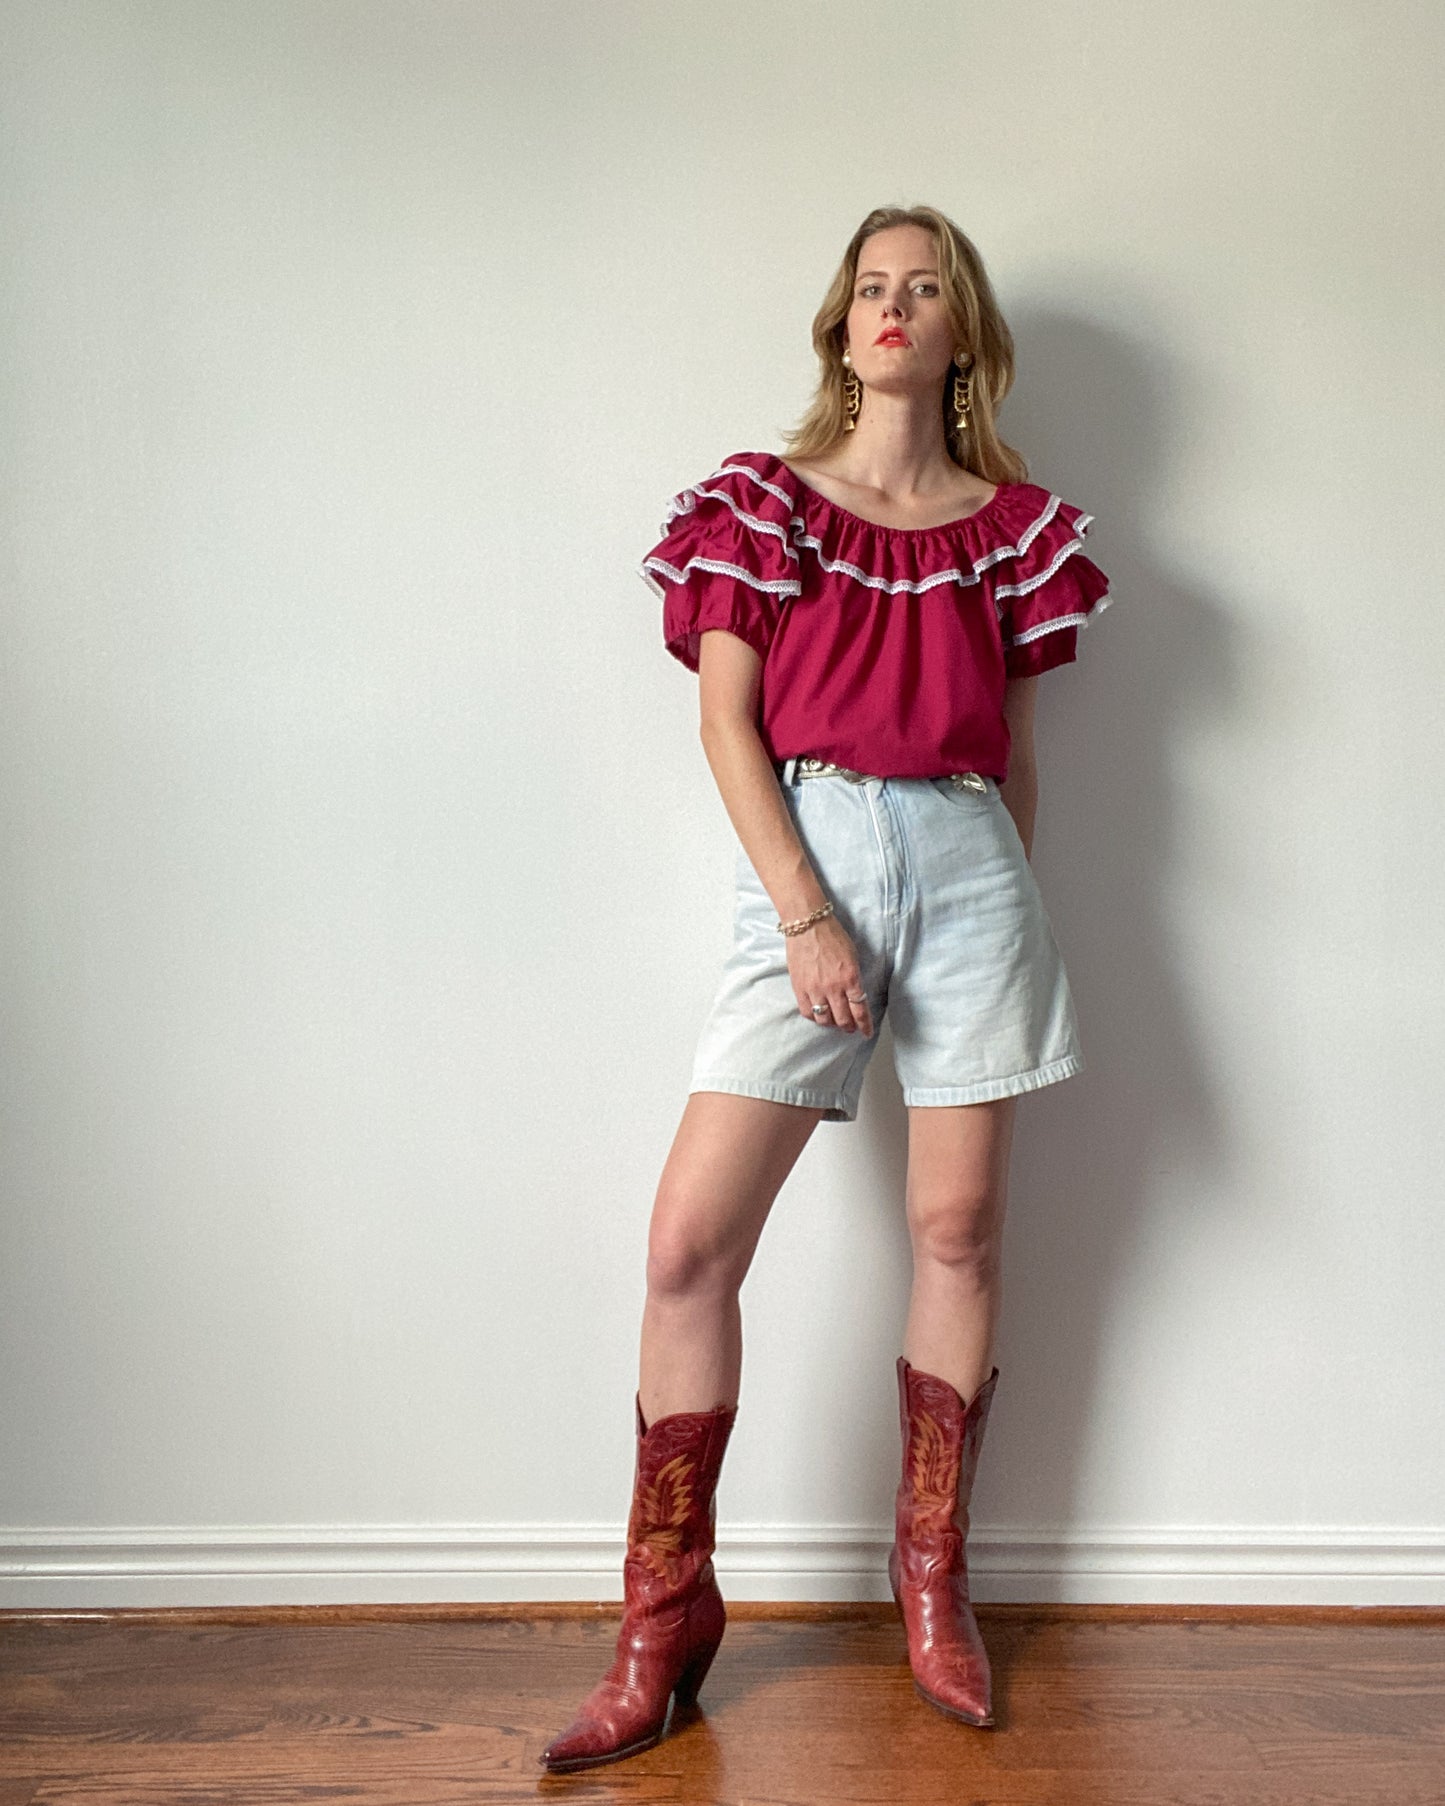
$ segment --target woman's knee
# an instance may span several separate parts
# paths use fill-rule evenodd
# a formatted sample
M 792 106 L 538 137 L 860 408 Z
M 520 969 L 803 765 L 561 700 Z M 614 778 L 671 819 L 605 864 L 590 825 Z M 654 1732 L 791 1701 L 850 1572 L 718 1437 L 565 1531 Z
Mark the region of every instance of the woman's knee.
M 939 1196 L 909 1204 L 908 1221 L 915 1259 L 921 1258 L 952 1267 L 976 1270 L 983 1278 L 995 1275 L 1000 1267 L 1002 1252 L 1003 1198 L 1001 1190 L 989 1189 Z
M 739 1233 L 717 1200 L 686 1186 L 668 1185 L 659 1190 L 649 1227 L 646 1276 L 648 1292 L 658 1296 L 724 1292 L 739 1285 L 748 1263 L 748 1250 L 741 1244 Z

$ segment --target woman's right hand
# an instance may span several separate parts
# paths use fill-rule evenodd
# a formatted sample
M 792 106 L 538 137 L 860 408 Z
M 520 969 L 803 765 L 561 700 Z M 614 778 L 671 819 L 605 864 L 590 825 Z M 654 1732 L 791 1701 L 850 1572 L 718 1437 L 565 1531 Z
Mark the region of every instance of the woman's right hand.
M 837 1027 L 850 1034 L 860 1029 L 867 1037 L 873 1034 L 871 1009 L 860 978 L 860 965 L 854 941 L 835 916 L 826 916 L 801 933 L 786 937 L 788 967 L 800 1013 L 809 1021 L 825 1029 Z M 814 1004 L 826 1005 L 824 1013 L 814 1014 Z

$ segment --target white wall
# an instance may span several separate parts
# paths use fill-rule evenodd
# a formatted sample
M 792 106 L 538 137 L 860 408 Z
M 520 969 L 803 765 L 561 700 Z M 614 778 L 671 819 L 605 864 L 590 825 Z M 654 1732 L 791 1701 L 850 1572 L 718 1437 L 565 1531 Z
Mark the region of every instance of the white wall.
M 984 1598 L 1437 1601 L 1443 1598 L 1440 725 L 1441 140 L 1431 104 L 1445 27 L 1434 4 L 986 5 L 477 5 L 369 0 L 10 0 L 2 15 L 5 446 L 0 946 L 3 961 L 2 1604 L 619 1597 L 647 1217 L 730 929 L 732 834 L 696 739 L 696 682 L 664 653 L 657 604 L 635 571 L 671 493 L 739 447 L 777 447 L 810 392 L 810 318 L 856 222 L 882 201 L 941 205 L 983 248 L 1020 351 L 1003 428 L 1040 480 L 1091 510 L 1116 601 L 1041 692 L 1042 803 L 1034 858 L 1075 988 L 1089 1070 L 1022 1103 L 1010 1199 L 1000 1386 L 974 1501 L 977 1589 Z M 730 1597 L 885 1597 L 908 1250 L 901 1206 L 906 1127 L 885 1033 L 856 1125 L 822 1125 L 776 1207 L 746 1287 L 742 1406 L 719 1497 L 719 1569 Z

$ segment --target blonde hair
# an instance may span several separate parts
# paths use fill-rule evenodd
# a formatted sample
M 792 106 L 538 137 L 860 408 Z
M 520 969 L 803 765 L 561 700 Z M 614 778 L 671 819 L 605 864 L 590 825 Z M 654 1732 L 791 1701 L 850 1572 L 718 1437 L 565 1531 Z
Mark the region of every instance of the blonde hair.
M 953 221 L 933 207 L 884 207 L 873 209 L 855 231 L 812 326 L 812 341 L 822 367 L 817 390 L 797 429 L 783 437 L 787 455 L 808 459 L 828 453 L 846 434 L 842 326 L 851 305 L 860 251 L 869 236 L 891 226 L 920 225 L 935 239 L 942 297 L 955 334 L 955 343 L 972 354 L 968 429 L 959 434 L 953 402 L 953 370 L 942 384 L 941 405 L 946 448 L 954 463 L 994 483 L 1028 481 L 1028 468 L 1022 455 L 999 439 L 994 416 L 1014 381 L 1014 345 L 977 248 Z

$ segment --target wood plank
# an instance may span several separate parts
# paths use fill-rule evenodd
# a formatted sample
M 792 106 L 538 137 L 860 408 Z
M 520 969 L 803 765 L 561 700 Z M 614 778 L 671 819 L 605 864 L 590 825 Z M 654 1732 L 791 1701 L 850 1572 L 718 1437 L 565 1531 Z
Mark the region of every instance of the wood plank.
M 182 1806 L 335 1800 L 367 1806 L 522 1800 L 565 1786 L 570 1798 L 776 1806 L 972 1806 L 1441 1806 L 1445 1799 L 1445 1622 L 1438 1612 L 1362 1621 L 1218 1614 L 1171 1619 L 1156 1608 L 978 1608 L 994 1666 L 996 1727 L 990 1731 L 949 1721 L 915 1693 L 893 1605 L 730 1610 L 728 1631 L 697 1708 L 675 1713 L 661 1745 L 627 1761 L 564 1777 L 546 1777 L 536 1758 L 612 1658 L 619 1610 L 557 1612 L 336 1614 L 335 1608 L 206 1621 L 144 1614 L 10 1615 L 0 1627 L 0 1806 Z

